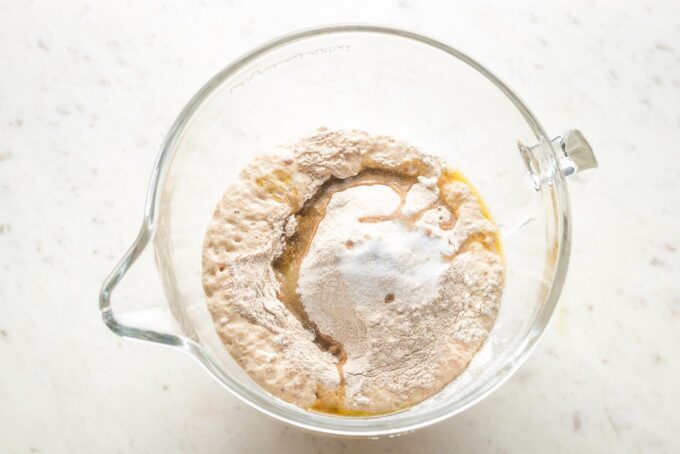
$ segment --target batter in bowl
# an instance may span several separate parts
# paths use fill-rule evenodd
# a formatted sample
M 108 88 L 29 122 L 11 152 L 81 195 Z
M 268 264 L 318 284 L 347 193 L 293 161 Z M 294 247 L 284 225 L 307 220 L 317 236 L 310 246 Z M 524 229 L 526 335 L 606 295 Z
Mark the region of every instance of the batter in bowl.
M 493 327 L 502 293 L 504 272 L 497 229 L 477 193 L 458 171 L 409 145 L 384 136 L 372 136 L 362 131 L 330 131 L 322 129 L 274 153 L 258 156 L 226 190 L 213 215 L 205 239 L 203 255 L 203 285 L 216 329 L 227 350 L 252 378 L 271 393 L 302 408 L 343 415 L 375 415 L 401 410 L 432 396 L 463 372 Z

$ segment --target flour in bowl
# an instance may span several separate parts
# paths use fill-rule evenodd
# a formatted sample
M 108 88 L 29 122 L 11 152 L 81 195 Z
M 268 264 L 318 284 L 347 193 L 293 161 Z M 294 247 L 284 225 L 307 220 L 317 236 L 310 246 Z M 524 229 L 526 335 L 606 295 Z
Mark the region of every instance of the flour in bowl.
M 440 160 L 400 141 L 357 131 L 330 131 L 321 129 L 276 153 L 261 155 L 248 165 L 226 191 L 217 207 L 206 234 L 203 258 L 203 284 L 217 331 L 230 354 L 265 390 L 303 408 L 345 415 L 375 415 L 407 408 L 434 394 L 464 371 L 492 328 L 502 294 L 504 275 L 498 233 L 479 197 L 460 173 L 445 166 Z

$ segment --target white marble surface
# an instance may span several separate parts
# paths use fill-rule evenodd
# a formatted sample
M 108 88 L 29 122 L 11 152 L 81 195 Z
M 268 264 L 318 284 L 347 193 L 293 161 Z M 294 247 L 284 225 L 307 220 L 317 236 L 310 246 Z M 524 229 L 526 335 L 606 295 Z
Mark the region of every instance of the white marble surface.
M 595 2 L 591 1 L 468 3 L 454 6 L 448 2 L 337 2 L 307 1 L 255 6 L 250 1 L 62 2 L 0 1 L 0 452 L 327 452 L 678 452 L 680 448 L 680 238 L 680 3 L 668 1 Z M 568 280 L 557 312 L 539 348 L 518 373 L 488 399 L 456 418 L 404 437 L 374 441 L 348 441 L 305 434 L 259 414 L 223 391 L 191 358 L 174 350 L 118 339 L 102 325 L 96 303 L 99 284 L 134 237 L 140 221 L 147 181 L 159 144 L 179 110 L 199 86 L 229 61 L 262 41 L 297 28 L 326 23 L 351 21 L 381 23 L 415 29 L 457 46 L 488 65 L 521 94 L 549 131 L 581 127 L 596 151 L 602 168 L 585 183 L 571 182 L 574 218 L 574 248 Z

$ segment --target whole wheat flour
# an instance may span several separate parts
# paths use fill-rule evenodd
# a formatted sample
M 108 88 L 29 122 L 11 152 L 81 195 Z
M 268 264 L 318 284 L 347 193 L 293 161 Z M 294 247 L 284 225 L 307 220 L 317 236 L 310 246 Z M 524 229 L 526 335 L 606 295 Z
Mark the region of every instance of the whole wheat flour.
M 503 291 L 503 268 L 497 231 L 477 194 L 458 172 L 409 145 L 384 136 L 372 136 L 360 131 L 330 131 L 322 129 L 272 154 L 261 155 L 248 165 L 224 194 L 209 225 L 204 244 L 203 280 L 208 306 L 220 338 L 233 357 L 260 385 L 276 396 L 304 408 L 346 415 L 378 414 L 400 410 L 428 398 L 464 371 L 493 325 Z

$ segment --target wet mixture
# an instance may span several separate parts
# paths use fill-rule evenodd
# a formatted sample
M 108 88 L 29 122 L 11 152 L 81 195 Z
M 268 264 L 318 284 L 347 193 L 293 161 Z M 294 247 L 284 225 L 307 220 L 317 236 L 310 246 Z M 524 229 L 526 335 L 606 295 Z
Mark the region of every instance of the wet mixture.
M 215 210 L 205 238 L 203 256 L 203 285 L 217 332 L 232 357 L 265 389 L 282 399 L 306 409 L 349 416 L 377 415 L 405 409 L 435 394 L 464 371 L 492 328 L 502 296 L 504 272 L 498 231 L 477 192 L 459 171 L 405 143 L 385 136 L 373 136 L 361 131 L 332 131 L 321 129 L 277 151 L 256 157 L 227 189 Z

